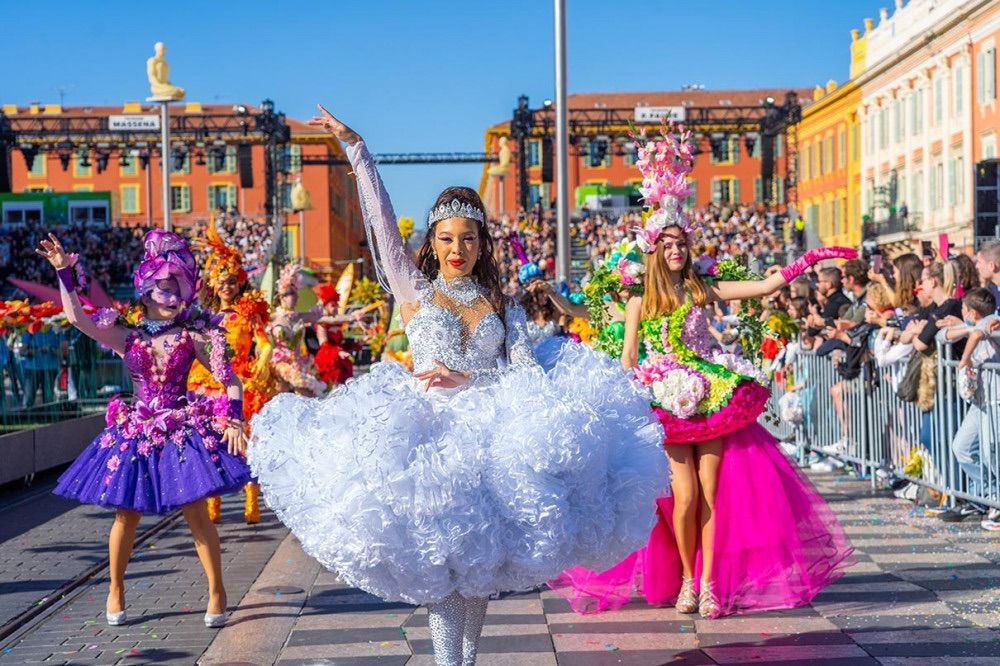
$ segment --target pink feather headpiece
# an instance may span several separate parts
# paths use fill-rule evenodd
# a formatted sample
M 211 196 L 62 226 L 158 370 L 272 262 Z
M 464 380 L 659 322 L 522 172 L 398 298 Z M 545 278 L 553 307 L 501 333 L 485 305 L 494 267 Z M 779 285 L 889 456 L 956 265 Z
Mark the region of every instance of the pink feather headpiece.
M 669 227 L 680 227 L 686 234 L 692 231 L 691 219 L 682 211 L 684 203 L 691 193 L 691 186 L 687 178 L 693 167 L 692 147 L 690 143 L 691 132 L 680 125 L 675 133 L 672 124 L 661 126 L 662 136 L 655 140 L 647 140 L 644 128 L 636 138 L 634 144 L 637 150 L 637 165 L 643 178 L 640 190 L 646 208 L 643 227 L 635 228 L 637 246 L 645 253 L 652 253 L 663 230 Z
M 277 283 L 277 293 L 280 295 L 288 293 L 292 293 L 297 294 L 301 285 L 301 279 L 300 268 L 297 264 L 289 263 L 284 266 L 281 271 Z

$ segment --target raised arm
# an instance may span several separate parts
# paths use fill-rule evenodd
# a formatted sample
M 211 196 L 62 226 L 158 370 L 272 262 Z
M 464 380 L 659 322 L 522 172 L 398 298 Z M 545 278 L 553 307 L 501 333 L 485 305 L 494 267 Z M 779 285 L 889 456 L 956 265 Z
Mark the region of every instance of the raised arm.
M 75 257 L 66 253 L 56 236 L 50 233 L 48 240 L 42 240 L 35 252 L 48 260 L 56 270 L 60 288 L 61 302 L 68 321 L 85 335 L 108 347 L 120 355 L 124 355 L 129 330 L 110 321 L 105 325 L 98 325 L 86 314 L 77 292 L 79 287 L 75 273 Z
M 324 128 L 346 144 L 346 151 L 355 175 L 361 203 L 364 222 L 373 254 L 376 258 L 376 271 L 380 281 L 401 304 L 416 303 L 418 291 L 426 285 L 426 279 L 417 268 L 405 247 L 403 240 L 400 234 L 391 201 L 377 170 L 374 161 L 360 136 L 337 119 L 319 104 L 321 115 L 314 117 L 308 123 Z
M 857 257 L 857 251 L 851 248 L 841 247 L 811 249 L 790 265 L 783 268 L 779 271 L 761 280 L 730 282 L 719 282 L 710 288 L 713 296 L 716 300 L 726 301 L 761 297 L 774 292 L 792 281 L 804 272 L 809 267 L 823 260 L 834 258 L 851 259 Z

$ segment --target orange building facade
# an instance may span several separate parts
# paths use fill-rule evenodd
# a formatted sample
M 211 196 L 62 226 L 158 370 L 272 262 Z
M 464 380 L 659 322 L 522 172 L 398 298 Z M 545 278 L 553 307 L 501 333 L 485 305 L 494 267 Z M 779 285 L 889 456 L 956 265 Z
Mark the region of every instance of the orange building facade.
M 306 263 L 321 271 L 336 270 L 346 262 L 368 257 L 355 183 L 348 164 L 303 165 L 303 158 L 345 159 L 345 155 L 338 141 L 303 122 L 285 118 L 292 132 L 285 174 L 279 176 L 280 201 L 290 202 L 289 191 L 299 179 L 310 195 L 311 207 L 301 213 L 283 210 L 288 255 L 298 257 L 304 247 Z M 108 192 L 111 199 L 110 221 L 114 224 L 160 226 L 163 220 L 161 161 L 156 149 L 144 166 L 135 149 L 128 149 L 133 154 L 125 160 L 116 150 L 99 174 L 93 149 L 84 161 L 75 148 L 66 165 L 55 145 L 40 147 L 30 171 L 20 149 L 11 150 L 11 183 L 13 192 Z M 179 228 L 207 219 L 223 208 L 246 216 L 263 218 L 265 211 L 265 174 L 264 145 L 251 144 L 252 187 L 241 187 L 236 141 L 223 144 L 213 141 L 179 147 L 185 154 L 182 165 L 170 160 L 171 222 Z M 57 105 L 3 106 L 3 113 L 13 120 L 26 116 L 74 116 L 148 115 L 160 112 L 158 105 L 128 103 L 117 107 L 61 107 Z M 241 113 L 251 124 L 258 109 L 250 105 L 202 105 L 190 102 L 170 106 L 171 119 L 180 115 Z M 159 143 L 150 141 L 152 149 Z
M 760 153 L 761 143 L 757 133 L 726 134 L 721 159 L 710 151 L 707 137 L 700 137 L 699 146 L 702 151 L 696 158 L 691 177 L 694 189 L 689 205 L 701 207 L 711 202 L 749 203 L 770 200 L 782 206 L 785 202 L 784 182 L 780 177 L 785 173 L 786 149 L 783 138 L 779 136 L 775 148 L 775 177 L 770 197 L 762 190 Z M 661 92 L 597 93 L 575 94 L 568 97 L 568 109 L 626 109 L 630 113 L 643 107 L 716 107 L 761 106 L 769 96 L 780 102 L 785 99 L 786 89 L 759 89 L 755 90 L 690 90 Z M 635 154 L 630 142 L 624 136 L 612 137 L 610 149 L 597 166 L 592 166 L 591 153 L 578 154 L 571 146 L 569 168 L 569 191 L 572 198 L 571 208 L 580 208 L 587 194 L 605 188 L 637 187 L 641 180 L 635 164 Z M 501 138 L 508 138 L 507 145 L 513 153 L 509 172 L 500 179 L 494 165 L 484 165 L 479 189 L 486 205 L 494 214 L 515 213 L 518 209 L 517 143 L 510 139 L 510 120 L 486 128 L 484 136 L 484 149 L 491 153 L 500 152 Z M 555 197 L 555 183 L 543 182 L 543 150 L 540 138 L 528 141 L 529 199 L 551 207 Z M 797 90 L 801 104 L 808 104 L 812 90 Z M 748 150 L 747 134 L 753 149 Z

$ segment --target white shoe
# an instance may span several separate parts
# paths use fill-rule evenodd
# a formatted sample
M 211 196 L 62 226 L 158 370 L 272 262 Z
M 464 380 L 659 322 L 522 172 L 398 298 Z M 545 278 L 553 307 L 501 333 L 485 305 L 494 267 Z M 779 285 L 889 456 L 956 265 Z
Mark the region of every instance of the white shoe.
M 829 455 L 844 455 L 847 451 L 848 443 L 845 437 L 831 444 L 820 448 L 821 451 Z
M 789 442 L 781 442 L 780 445 L 781 450 L 788 456 L 793 457 L 797 457 L 799 450 L 798 446 L 793 443 Z
M 106 621 L 109 626 L 121 626 L 125 624 L 127 619 L 126 609 L 116 613 L 106 612 Z
M 980 525 L 981 529 L 993 532 L 1000 531 L 1000 510 L 994 508 L 990 509 L 985 518 L 981 521 Z
M 826 472 L 830 472 L 834 471 L 835 467 L 829 460 L 825 460 L 817 462 L 810 465 L 810 469 L 817 471 Z
M 206 612 L 204 619 L 205 626 L 209 628 L 222 628 L 226 623 L 227 617 L 226 613 L 212 614 Z

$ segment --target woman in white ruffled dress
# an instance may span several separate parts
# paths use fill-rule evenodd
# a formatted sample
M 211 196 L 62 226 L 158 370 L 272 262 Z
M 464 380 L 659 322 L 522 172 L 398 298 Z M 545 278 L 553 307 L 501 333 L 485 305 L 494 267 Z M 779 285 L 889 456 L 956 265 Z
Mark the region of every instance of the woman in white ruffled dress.
M 527 337 L 524 311 L 504 296 L 481 201 L 471 188 L 447 188 L 432 208 L 426 241 L 415 262 L 405 250 L 388 196 L 362 139 L 320 106 L 322 114 L 311 121 L 345 142 L 359 190 L 366 227 L 380 277 L 400 305 L 413 355 L 414 376 L 395 363 L 381 363 L 319 400 L 284 393 L 271 400 L 253 420 L 250 462 L 267 503 L 300 540 L 304 549 L 348 583 L 387 600 L 427 605 L 436 662 L 443 665 L 474 664 L 488 598 L 497 592 L 531 590 L 575 563 L 601 570 L 645 543 L 654 520 L 655 500 L 669 483 L 661 428 L 650 413 L 648 396 L 612 360 L 581 345 L 569 345 L 548 374 L 535 363 Z

